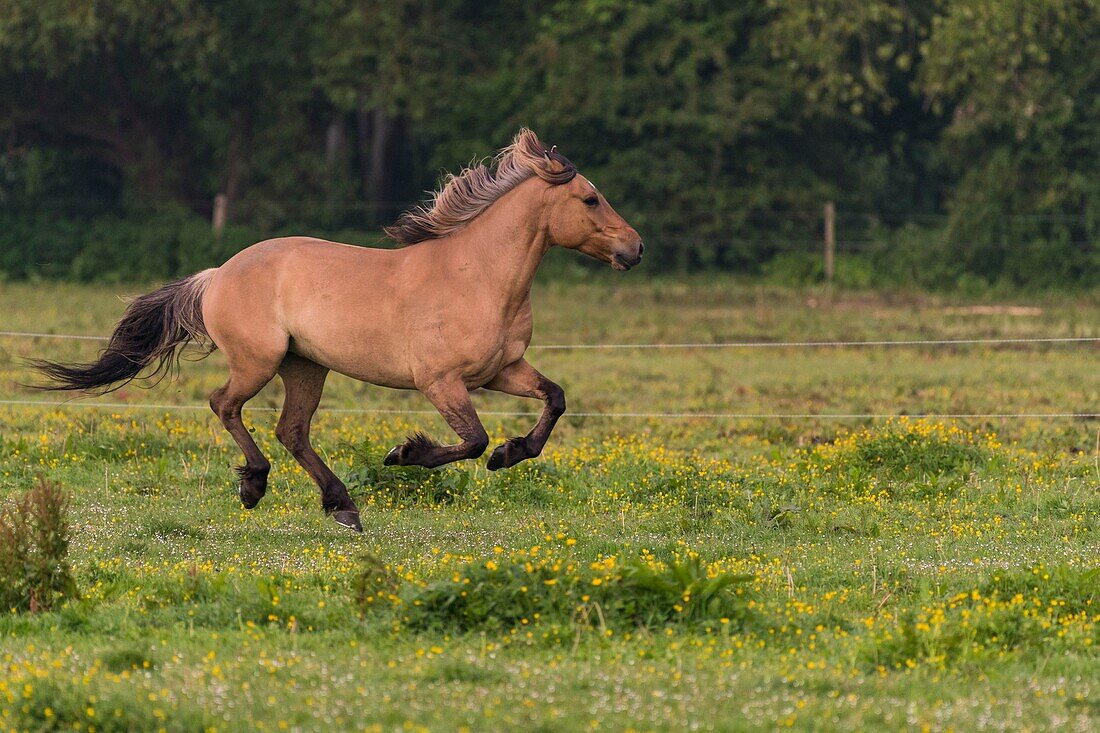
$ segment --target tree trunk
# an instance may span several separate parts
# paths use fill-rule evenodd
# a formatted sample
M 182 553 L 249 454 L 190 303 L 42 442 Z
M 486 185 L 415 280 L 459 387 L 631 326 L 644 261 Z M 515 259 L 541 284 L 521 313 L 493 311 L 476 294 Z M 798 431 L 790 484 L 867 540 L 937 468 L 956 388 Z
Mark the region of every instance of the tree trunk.
M 341 221 L 347 214 L 343 199 L 346 194 L 345 177 L 347 170 L 347 158 L 346 154 L 347 142 L 346 119 L 341 113 L 335 113 L 325 131 L 325 150 L 324 154 L 326 175 L 325 186 L 325 200 L 329 216 L 334 216 L 336 221 Z
M 393 129 L 393 119 L 381 109 L 375 109 L 372 114 L 372 134 L 368 178 L 369 183 L 368 194 L 368 200 L 375 206 L 377 212 L 383 205 L 387 188 L 387 165 L 391 136 Z
M 386 206 L 392 186 L 389 174 L 389 165 L 391 161 L 395 127 L 395 118 L 391 117 L 381 108 L 370 109 L 363 106 L 356 112 L 356 124 L 359 147 L 358 153 L 363 195 L 369 219 L 373 223 L 387 217 Z
M 232 128 L 227 148 L 225 195 L 225 214 L 226 220 L 230 220 L 235 205 L 238 201 L 242 191 L 247 167 L 247 152 L 250 145 L 251 135 L 251 116 L 241 111 L 237 111 L 232 114 L 231 119 Z
M 356 163 L 360 179 L 360 186 L 363 197 L 367 200 L 370 187 L 368 158 L 370 153 L 371 125 L 371 119 L 369 111 L 364 106 L 359 106 L 356 111 L 355 119 L 356 125 Z
M 325 163 L 330 175 L 336 172 L 341 162 L 342 154 L 346 147 L 346 134 L 343 119 L 337 116 L 328 125 L 325 138 Z

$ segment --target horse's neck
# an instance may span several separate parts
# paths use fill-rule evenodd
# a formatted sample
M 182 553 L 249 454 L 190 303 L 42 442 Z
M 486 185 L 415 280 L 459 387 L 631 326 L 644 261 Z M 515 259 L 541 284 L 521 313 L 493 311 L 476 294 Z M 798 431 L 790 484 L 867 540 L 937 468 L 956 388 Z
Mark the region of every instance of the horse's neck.
M 473 274 L 481 287 L 493 291 L 506 311 L 514 312 L 527 303 L 531 286 L 539 265 L 549 248 L 537 197 L 499 201 L 488 209 L 465 229 L 454 237 L 453 248 L 461 254 L 459 267 Z

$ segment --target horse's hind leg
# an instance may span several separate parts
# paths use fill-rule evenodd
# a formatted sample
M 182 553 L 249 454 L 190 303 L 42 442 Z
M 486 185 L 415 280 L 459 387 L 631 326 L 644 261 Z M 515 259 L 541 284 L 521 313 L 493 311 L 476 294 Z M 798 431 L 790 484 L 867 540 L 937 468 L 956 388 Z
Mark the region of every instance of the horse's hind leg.
M 323 461 L 310 444 L 309 438 L 310 422 L 318 406 L 328 372 L 327 368 L 305 358 L 288 353 L 279 368 L 279 374 L 285 386 L 285 396 L 283 409 L 275 431 L 278 439 L 302 466 L 322 490 L 322 508 L 338 523 L 362 532 L 359 512 L 345 486 Z
M 245 457 L 245 464 L 236 469 L 240 477 L 239 494 L 242 503 L 247 510 L 253 508 L 265 494 L 270 463 L 257 446 L 241 419 L 241 410 L 244 404 L 267 384 L 274 375 L 274 370 L 240 370 L 231 368 L 229 380 L 210 395 L 210 406 L 228 432 L 232 435 Z

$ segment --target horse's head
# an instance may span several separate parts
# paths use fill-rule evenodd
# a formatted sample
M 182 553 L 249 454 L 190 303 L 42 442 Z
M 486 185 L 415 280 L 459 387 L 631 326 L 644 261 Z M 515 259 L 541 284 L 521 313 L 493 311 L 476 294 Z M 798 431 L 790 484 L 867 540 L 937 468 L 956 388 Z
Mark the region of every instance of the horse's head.
M 640 234 L 623 219 L 594 185 L 584 176 L 577 174 L 567 183 L 553 187 L 549 227 L 551 241 L 556 245 L 579 251 L 596 259 L 607 262 L 617 270 L 628 270 L 640 263 L 644 247 Z
M 590 181 L 578 173 L 576 167 L 553 147 L 546 148 L 532 131 L 523 128 L 498 159 L 502 168 L 515 166 L 524 168 L 528 176 L 532 173 L 550 185 L 546 188 L 544 218 L 551 244 L 578 251 L 608 263 L 618 270 L 627 270 L 640 263 L 644 247 L 640 235 L 614 209 Z

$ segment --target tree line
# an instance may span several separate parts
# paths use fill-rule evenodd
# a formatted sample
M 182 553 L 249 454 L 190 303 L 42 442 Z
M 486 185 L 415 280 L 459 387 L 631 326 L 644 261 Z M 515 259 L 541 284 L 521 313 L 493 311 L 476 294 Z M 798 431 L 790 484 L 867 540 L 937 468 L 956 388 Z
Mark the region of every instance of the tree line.
M 433 183 L 440 172 L 503 146 L 520 125 L 530 126 L 574 160 L 651 242 L 657 267 L 816 275 L 804 244 L 820 237 L 820 206 L 833 200 L 841 213 L 841 240 L 864 242 L 861 277 L 934 284 L 966 278 L 1023 285 L 1093 284 L 1100 281 L 1100 4 L 1092 0 L 588 0 L 528 3 L 493 0 L 0 0 L 0 271 L 9 276 L 160 276 L 216 260 L 260 234 L 290 231 L 340 233 L 366 240 Z M 219 240 L 208 231 L 214 198 L 223 194 L 230 226 Z

